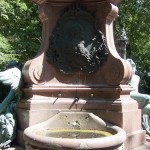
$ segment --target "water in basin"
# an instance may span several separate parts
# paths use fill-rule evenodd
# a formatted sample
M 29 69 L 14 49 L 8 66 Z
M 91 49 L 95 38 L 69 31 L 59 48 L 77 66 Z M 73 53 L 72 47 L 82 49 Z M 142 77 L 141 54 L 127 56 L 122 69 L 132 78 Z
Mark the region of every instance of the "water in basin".
M 89 129 L 91 130 L 85 129 L 87 130 L 73 129 L 48 129 L 46 130 L 38 131 L 37 134 L 43 136 L 49 137 L 60 138 L 67 138 L 82 139 L 95 138 L 99 138 L 111 136 L 113 135 L 109 132 L 100 130 L 93 130 Z

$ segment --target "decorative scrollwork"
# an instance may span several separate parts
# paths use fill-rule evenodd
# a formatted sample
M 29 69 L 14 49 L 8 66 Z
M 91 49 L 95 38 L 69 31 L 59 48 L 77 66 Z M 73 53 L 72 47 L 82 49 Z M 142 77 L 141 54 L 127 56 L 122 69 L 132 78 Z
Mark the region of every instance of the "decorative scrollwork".
M 67 9 L 60 18 L 50 38 L 50 45 L 47 51 L 47 53 L 48 61 L 56 66 L 61 72 L 66 73 L 74 73 L 78 71 L 81 71 L 89 73 L 96 71 L 103 63 L 106 59 L 108 54 L 108 50 L 105 39 L 102 32 L 98 29 L 98 24 L 94 17 L 87 11 L 84 9 L 78 6 L 74 6 L 72 7 Z

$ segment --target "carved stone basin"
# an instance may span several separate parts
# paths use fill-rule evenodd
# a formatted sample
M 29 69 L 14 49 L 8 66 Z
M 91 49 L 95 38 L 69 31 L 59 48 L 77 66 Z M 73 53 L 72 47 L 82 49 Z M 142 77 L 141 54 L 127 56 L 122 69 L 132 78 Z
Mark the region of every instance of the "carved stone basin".
M 58 114 L 46 121 L 33 126 L 27 128 L 24 132 L 24 138 L 26 142 L 26 148 L 27 150 L 32 149 L 39 149 L 44 150 L 49 149 L 47 150 L 62 149 L 66 150 L 69 149 L 93 149 L 91 150 L 98 149 L 115 149 L 121 146 L 126 139 L 126 134 L 122 128 L 113 125 L 101 119 L 97 116 L 92 113 L 84 112 L 61 112 Z

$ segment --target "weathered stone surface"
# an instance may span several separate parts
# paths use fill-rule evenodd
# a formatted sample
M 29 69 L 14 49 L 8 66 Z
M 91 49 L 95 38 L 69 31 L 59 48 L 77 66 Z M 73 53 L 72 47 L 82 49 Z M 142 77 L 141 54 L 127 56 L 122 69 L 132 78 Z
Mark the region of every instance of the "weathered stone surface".
M 89 15 L 85 15 L 82 23 L 80 16 L 73 19 L 73 23 L 69 20 L 62 17 L 64 14 L 63 12 L 75 2 L 75 0 L 34 0 L 39 6 L 39 16 L 43 25 L 41 47 L 35 58 L 26 62 L 23 69 L 23 75 L 26 86 L 23 90 L 24 92 L 24 96 L 21 101 L 17 104 L 17 113 L 19 120 L 19 131 L 23 131 L 26 127 L 42 122 L 52 116 L 61 111 L 83 111 L 92 112 L 103 119 L 119 126 L 125 130 L 127 134 L 127 140 L 124 146 L 127 146 L 130 138 L 132 138 L 134 145 L 130 144 L 126 149 L 130 149 L 143 143 L 145 138 L 145 131 L 141 130 L 141 113 L 138 107 L 138 103 L 130 98 L 130 93 L 132 89 L 128 84 L 129 81 L 132 75 L 132 70 L 128 63 L 119 56 L 114 44 L 113 33 L 113 20 L 117 17 L 118 13 L 117 5 L 120 0 L 95 0 L 91 1 L 87 0 L 80 1 L 81 5 L 85 8 Z M 71 24 L 71 28 L 78 18 L 79 20 L 76 26 L 81 27 L 83 32 L 85 33 L 87 29 L 93 30 L 89 37 L 84 37 L 84 41 L 96 34 L 99 30 L 101 35 L 105 36 L 108 55 L 106 61 L 103 62 L 103 65 L 94 66 L 93 68 L 89 67 L 88 58 L 91 59 L 91 54 L 87 51 L 83 54 L 88 53 L 87 57 L 81 56 L 83 55 L 80 50 L 73 60 L 77 65 L 70 64 L 70 54 L 64 57 L 65 60 L 62 64 L 52 60 L 52 58 L 57 58 L 57 52 L 63 50 L 64 54 L 68 53 L 62 47 L 71 44 L 71 58 L 76 45 L 84 46 L 80 37 L 81 36 L 77 36 L 77 41 L 73 42 L 70 40 L 65 41 L 64 39 L 64 35 L 58 39 L 62 40 L 60 44 L 59 51 L 55 49 L 55 45 L 53 48 L 53 53 L 49 52 L 52 37 L 56 30 L 57 24 L 62 18 L 67 20 L 63 24 L 69 21 L 69 25 L 68 28 L 63 31 L 58 31 L 62 34 L 65 34 L 64 31 L 70 31 L 69 27 Z M 95 31 L 93 24 L 85 19 L 85 16 L 89 16 L 92 15 L 92 21 L 99 23 Z M 79 28 L 75 29 L 75 33 L 78 33 Z M 140 142 L 135 139 L 140 139 L 144 139 Z M 78 58 L 81 63 L 77 64 Z M 101 41 L 104 38 L 97 38 Z M 68 65 L 64 65 L 66 60 Z M 50 58 L 53 54 L 55 57 Z M 69 17 L 73 17 L 69 13 Z M 63 68 L 59 66 L 63 64 Z M 84 29 L 84 23 L 86 24 Z M 86 60 L 83 62 L 80 60 Z M 70 65 L 71 69 L 68 69 Z M 66 43 L 62 42 L 64 40 Z M 78 101 L 75 99 L 78 98 Z

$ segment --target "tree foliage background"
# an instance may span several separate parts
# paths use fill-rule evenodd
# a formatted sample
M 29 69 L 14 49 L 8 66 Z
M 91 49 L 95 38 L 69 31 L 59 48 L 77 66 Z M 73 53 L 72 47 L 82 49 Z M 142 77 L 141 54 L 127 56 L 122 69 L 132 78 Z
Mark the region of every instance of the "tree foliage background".
M 148 0 L 122 0 L 119 7 L 119 16 L 116 21 L 115 30 L 118 35 L 121 28 L 124 27 L 127 33 L 128 38 L 129 42 L 127 46 L 127 58 L 131 58 L 136 63 L 137 67 L 137 73 L 140 77 L 141 79 L 139 89 L 140 92 L 150 94 L 150 14 L 149 10 L 150 6 L 150 1 Z
M 37 10 L 37 6 L 32 3 L 31 0 L 0 0 L 0 68 L 3 68 L 8 61 L 15 60 L 19 62 L 23 62 L 30 58 L 35 54 L 38 49 L 40 44 L 41 28 L 40 24 L 38 20 Z
M 41 34 L 41 24 L 39 21 L 37 11 L 37 6 L 32 3 L 31 0 L 0 0 L 0 69 L 11 60 L 15 60 L 19 62 L 24 62 L 29 59 L 34 57 L 38 50 L 40 46 Z M 123 26 L 126 30 L 129 41 L 127 48 L 127 58 L 133 59 L 137 66 L 138 73 L 141 78 L 140 88 L 140 92 L 150 94 L 150 76 L 147 75 L 150 74 L 150 15 L 149 11 L 150 5 L 150 0 L 122 0 L 119 7 L 120 13 L 119 11 L 119 16 L 116 20 L 115 25 L 115 32 L 118 36 L 120 31 Z

